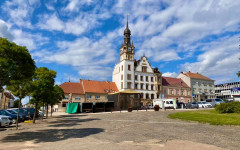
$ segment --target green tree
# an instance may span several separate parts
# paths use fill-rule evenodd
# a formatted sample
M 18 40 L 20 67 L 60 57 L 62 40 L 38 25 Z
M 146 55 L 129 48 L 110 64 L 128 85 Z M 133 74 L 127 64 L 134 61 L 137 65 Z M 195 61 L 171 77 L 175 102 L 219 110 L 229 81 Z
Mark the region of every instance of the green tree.
M 36 68 L 35 63 L 26 47 L 22 46 L 19 46 L 12 42 L 10 42 L 6 39 L 0 37 L 0 90 L 4 85 L 8 85 L 10 81 L 15 80 L 21 81 L 27 79 L 31 79 L 34 73 L 35 69 Z
M 62 88 L 57 85 L 56 86 L 55 84 L 54 89 L 51 96 L 52 97 L 49 103 L 51 106 L 51 115 L 52 117 L 53 109 L 53 105 L 58 104 L 65 96 L 64 97 L 64 93 L 62 89 Z
M 54 89 L 54 79 L 56 76 L 56 72 L 45 67 L 41 67 L 41 68 L 36 69 L 35 74 L 33 79 L 32 96 L 34 100 L 35 106 L 35 111 L 33 121 L 34 124 L 35 122 L 38 105 L 42 100 L 44 106 L 45 101 L 50 99 L 51 94 Z
M 17 108 L 19 104 L 19 99 L 18 99 L 14 101 L 14 106 L 12 107 Z M 21 106 L 22 108 L 22 104 L 20 104 Z
M 6 39 L 2 38 L 0 38 L 0 88 L 1 90 L 4 85 L 7 85 L 7 87 L 15 96 L 19 97 L 19 104 L 18 106 L 20 110 L 20 106 L 21 100 L 25 94 L 26 88 L 25 84 L 30 82 L 29 81 L 31 80 L 34 73 L 35 69 L 36 68 L 35 63 L 26 47 L 22 46 L 19 46 L 12 42 L 10 42 Z M 18 118 L 16 128 L 18 129 Z M 18 114 L 17 118 L 19 115 L 19 109 Z M 3 90 L 0 91 L 3 92 Z

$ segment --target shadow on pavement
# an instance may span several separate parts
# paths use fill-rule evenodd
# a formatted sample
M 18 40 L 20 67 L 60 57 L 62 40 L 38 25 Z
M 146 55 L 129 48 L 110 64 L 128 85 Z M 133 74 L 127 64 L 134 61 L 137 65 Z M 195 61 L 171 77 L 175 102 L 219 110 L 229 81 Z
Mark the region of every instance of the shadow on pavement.
M 83 122 L 87 122 L 97 120 L 101 120 L 96 118 L 97 119 L 92 118 L 94 119 L 84 119 L 72 118 L 68 118 L 66 119 L 59 119 L 56 121 L 51 122 L 49 123 L 49 127 L 69 127 L 79 125 L 79 123 Z
M 53 129 L 39 130 L 35 132 L 22 132 L 13 134 L 6 137 L 2 139 L 2 142 L 21 142 L 30 141 L 34 140 L 35 143 L 46 142 L 53 142 L 65 140 L 71 138 L 81 138 L 96 134 L 98 134 L 105 131 L 101 128 L 83 128 L 81 129 Z
M 88 115 L 84 115 L 74 114 L 76 115 L 73 114 L 71 115 L 64 115 L 54 116 L 54 118 L 65 118 L 78 117 L 83 117 Z

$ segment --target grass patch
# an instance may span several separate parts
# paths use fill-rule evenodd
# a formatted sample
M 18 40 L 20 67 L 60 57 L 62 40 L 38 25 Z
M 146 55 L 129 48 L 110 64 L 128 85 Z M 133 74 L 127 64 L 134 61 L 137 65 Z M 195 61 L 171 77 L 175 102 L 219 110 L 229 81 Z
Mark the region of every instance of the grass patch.
M 179 119 L 187 121 L 196 121 L 202 123 L 208 123 L 212 125 L 240 125 L 240 115 L 239 113 L 223 114 L 216 112 L 218 111 L 212 110 L 200 110 L 198 111 L 194 111 L 182 112 L 170 114 L 169 115 L 168 117 L 174 119 Z

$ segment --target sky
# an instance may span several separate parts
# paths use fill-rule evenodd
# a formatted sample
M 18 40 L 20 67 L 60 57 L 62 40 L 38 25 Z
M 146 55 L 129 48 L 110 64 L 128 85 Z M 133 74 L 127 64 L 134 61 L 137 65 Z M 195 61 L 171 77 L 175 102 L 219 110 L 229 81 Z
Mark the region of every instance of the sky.
M 0 37 L 3 37 L 22 46 L 26 46 L 30 52 L 36 63 L 37 67 L 47 67 L 57 72 L 56 84 L 60 84 L 68 81 L 75 82 L 79 82 L 79 79 L 102 80 L 112 80 L 112 72 L 115 66 L 120 60 L 119 53 L 119 49 L 123 40 L 123 33 L 126 23 L 126 16 L 129 15 L 129 27 L 131 31 L 131 38 L 135 46 L 135 59 L 139 59 L 143 55 L 147 56 L 150 62 L 152 67 L 158 67 L 164 76 L 176 77 L 182 71 L 198 72 L 214 80 L 216 84 L 239 81 L 239 79 L 236 74 L 240 69 L 240 51 L 239 47 L 240 29 L 240 0 L 136 0 L 50 0 L 0 0 Z

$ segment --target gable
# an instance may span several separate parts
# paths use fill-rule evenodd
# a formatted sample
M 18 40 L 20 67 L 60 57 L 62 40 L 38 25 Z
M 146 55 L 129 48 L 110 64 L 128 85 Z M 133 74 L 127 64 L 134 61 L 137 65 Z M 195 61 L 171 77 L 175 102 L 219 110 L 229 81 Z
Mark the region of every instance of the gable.
M 143 72 L 143 67 L 146 67 L 146 72 L 149 73 L 153 73 L 153 69 L 152 69 L 151 65 L 148 60 L 147 57 L 143 56 L 144 57 L 140 57 L 142 58 L 138 61 L 137 61 L 135 69 L 135 71 L 142 72 Z

